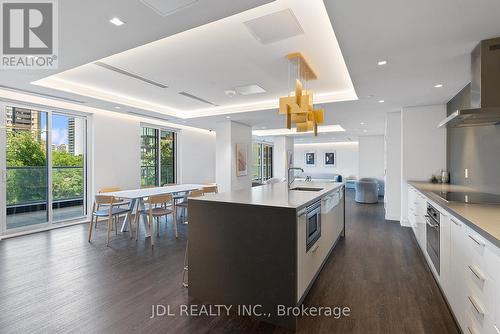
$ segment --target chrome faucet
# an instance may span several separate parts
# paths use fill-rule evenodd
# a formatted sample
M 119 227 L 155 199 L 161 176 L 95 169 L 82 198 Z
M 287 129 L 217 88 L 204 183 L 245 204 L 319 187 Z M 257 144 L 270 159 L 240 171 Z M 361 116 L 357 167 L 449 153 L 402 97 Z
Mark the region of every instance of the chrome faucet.
M 304 172 L 303 168 L 297 167 L 289 167 L 288 170 L 288 187 L 290 190 L 291 185 L 294 181 L 295 179 L 293 171 L 296 170 L 301 170 L 299 171 Z M 290 173 L 291 172 L 293 173 Z

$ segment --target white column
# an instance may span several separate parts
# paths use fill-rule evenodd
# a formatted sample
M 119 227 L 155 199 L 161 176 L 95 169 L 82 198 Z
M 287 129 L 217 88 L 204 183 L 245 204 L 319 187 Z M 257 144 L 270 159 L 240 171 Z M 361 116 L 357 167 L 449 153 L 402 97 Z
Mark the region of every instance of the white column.
M 293 159 L 294 141 L 293 137 L 282 136 L 278 136 L 273 138 L 274 145 L 273 150 L 273 176 L 279 178 L 287 178 L 288 163 L 289 155 L 290 153 Z
M 401 215 L 401 111 L 386 113 L 385 128 L 385 194 L 384 198 L 385 206 L 385 219 L 400 221 Z
M 226 192 L 251 187 L 251 167 L 252 131 L 250 126 L 232 121 L 217 122 L 216 131 L 216 181 L 220 192 Z M 247 175 L 237 176 L 236 159 L 236 145 L 239 144 L 246 148 Z
M 402 108 L 401 119 L 402 148 L 401 155 L 402 162 L 401 169 L 401 212 L 402 216 L 401 221 L 401 225 L 408 225 L 407 208 L 407 181 L 413 180 L 420 181 L 429 181 L 433 173 L 439 173 L 441 169 L 446 169 L 446 129 L 437 127 L 438 123 L 446 117 L 446 105 L 432 105 L 430 106 L 406 107 Z

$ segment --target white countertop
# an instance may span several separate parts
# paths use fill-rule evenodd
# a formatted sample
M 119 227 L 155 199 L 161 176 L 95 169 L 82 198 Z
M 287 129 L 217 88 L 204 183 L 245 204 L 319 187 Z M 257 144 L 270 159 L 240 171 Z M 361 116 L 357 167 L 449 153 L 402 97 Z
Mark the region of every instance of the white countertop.
M 299 191 L 289 190 L 286 182 L 277 183 L 268 185 L 264 185 L 251 188 L 222 193 L 216 194 L 210 194 L 200 197 L 189 199 L 194 200 L 220 202 L 266 206 L 293 208 L 297 209 L 312 203 L 330 192 L 342 187 L 345 183 L 335 182 L 302 182 L 298 181 L 293 183 L 291 188 L 296 187 L 323 188 L 321 191 Z
M 427 182 L 417 181 L 409 181 L 408 183 L 414 187 L 437 204 L 460 220 L 466 223 L 491 242 L 500 247 L 500 205 L 490 204 L 470 204 L 446 201 L 432 192 L 434 191 L 445 192 L 452 191 L 465 191 L 476 192 L 478 191 L 464 186 L 445 184 L 435 184 Z

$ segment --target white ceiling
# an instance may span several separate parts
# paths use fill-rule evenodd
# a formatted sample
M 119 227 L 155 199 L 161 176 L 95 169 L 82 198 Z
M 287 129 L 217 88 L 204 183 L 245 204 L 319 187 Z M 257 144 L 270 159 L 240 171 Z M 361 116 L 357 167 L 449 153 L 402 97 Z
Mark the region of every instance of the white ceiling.
M 306 83 L 308 88 L 314 91 L 318 101 L 328 102 L 357 99 L 352 83 L 322 0 L 278 0 L 271 3 L 108 57 L 99 61 L 111 66 L 168 86 L 168 88 L 162 88 L 91 63 L 39 80 L 36 84 L 62 90 L 68 90 L 88 96 L 183 118 L 240 112 L 244 110 L 254 111 L 277 106 L 279 97 L 286 95 L 293 89 L 293 73 L 289 82 L 289 67 L 286 55 L 295 52 L 303 53 L 318 75 L 318 79 Z M 267 91 L 261 94 L 226 96 L 225 91 L 249 84 L 257 84 Z M 258 27 L 264 38 L 271 37 L 273 42 L 261 43 L 247 27 L 248 22 Z M 182 96 L 179 92 L 185 92 L 216 105 L 212 105 Z M 303 33 L 297 34 L 291 26 L 298 22 Z
M 81 100 L 92 106 L 109 107 L 106 102 L 80 97 L 75 94 L 61 92 L 32 85 L 32 82 L 66 70 L 142 45 L 221 19 L 238 13 L 274 1 L 272 0 L 233 0 L 229 1 L 211 0 L 200 0 L 193 6 L 177 12 L 173 15 L 164 18 L 138 0 L 86 0 L 84 1 L 59 1 L 59 68 L 55 70 L 0 70 L 0 85 L 10 87 Z M 111 24 L 109 20 L 114 17 L 120 18 L 127 23 L 119 28 Z
M 352 0 L 325 0 L 324 2 L 359 100 L 326 104 L 326 124 L 341 124 L 347 131 L 343 133 L 325 134 L 325 138 L 338 137 L 355 138 L 360 135 L 382 134 L 384 130 L 384 113 L 398 110 L 403 106 L 408 106 L 445 103 L 469 82 L 469 53 L 480 40 L 500 36 L 500 0 L 429 0 L 411 1 L 389 0 L 370 1 Z M 145 44 L 243 10 L 267 1 L 225 1 L 223 5 L 217 0 L 199 2 L 213 4 L 203 9 L 192 7 L 165 20 L 138 1 L 87 1 L 61 2 L 60 7 L 61 32 L 60 36 L 61 54 L 60 71 L 65 70 Z M 32 81 L 51 75 L 54 71 L 11 71 L 1 71 L 0 84 L 83 100 L 86 105 L 107 109 L 113 112 L 136 112 L 153 115 L 151 111 L 123 106 L 117 111 L 114 103 L 31 85 Z M 231 119 L 252 125 L 256 128 L 282 128 L 285 120 L 274 110 L 230 114 Z M 206 128 L 214 128 L 216 122 L 226 120 L 224 115 L 183 120 L 169 117 L 172 122 Z M 128 23 L 119 28 L 110 25 L 107 21 L 111 16 L 119 16 Z M 386 59 L 389 64 L 377 67 L 377 60 Z M 443 88 L 433 88 L 436 83 L 443 83 Z M 386 100 L 383 104 L 376 102 L 381 99 Z

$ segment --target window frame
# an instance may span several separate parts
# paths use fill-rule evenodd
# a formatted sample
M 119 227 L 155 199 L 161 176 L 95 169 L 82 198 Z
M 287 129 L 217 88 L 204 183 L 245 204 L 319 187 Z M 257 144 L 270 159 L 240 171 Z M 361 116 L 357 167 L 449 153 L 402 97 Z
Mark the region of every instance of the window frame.
M 76 224 L 88 221 L 89 213 L 89 203 L 91 203 L 91 190 L 93 177 L 93 173 L 90 167 L 92 164 L 92 123 L 93 119 L 91 114 L 71 109 L 67 109 L 34 103 L 23 103 L 19 101 L 10 99 L 0 100 L 0 142 L 2 149 L 0 149 L 0 192 L 1 196 L 0 201 L 0 236 L 11 236 L 28 234 Z M 46 141 L 47 145 L 47 222 L 21 227 L 7 229 L 6 200 L 6 182 L 2 182 L 6 179 L 6 112 L 7 107 L 33 110 L 47 113 L 47 137 Z M 83 164 L 84 178 L 83 216 L 60 220 L 54 220 L 52 207 L 53 203 L 52 152 L 52 118 L 53 114 L 62 115 L 70 117 L 77 117 L 83 119 L 85 128 L 84 133 L 84 160 Z
M 141 143 L 140 174 L 140 179 L 141 187 L 143 186 L 142 179 L 142 173 L 143 167 L 149 167 L 142 165 L 142 152 L 143 144 L 142 140 L 143 134 L 143 129 L 147 128 L 155 130 L 156 145 L 155 150 L 156 155 L 155 160 L 155 184 L 152 186 L 162 186 L 161 181 L 162 176 L 161 173 L 161 135 L 162 131 L 172 133 L 173 137 L 173 165 L 173 183 L 177 183 L 178 177 L 178 146 L 179 130 L 173 128 L 162 126 L 146 123 L 140 123 L 141 131 Z
M 260 165 L 258 166 L 260 178 L 253 178 L 252 174 L 252 181 L 257 182 L 264 182 L 274 177 L 274 168 L 273 164 L 274 160 L 274 144 L 269 142 L 257 141 L 252 141 L 252 170 L 254 165 L 253 162 L 253 158 L 254 154 L 253 150 L 256 145 L 259 151 L 259 159 Z M 271 150 L 271 153 L 269 157 L 269 150 Z

